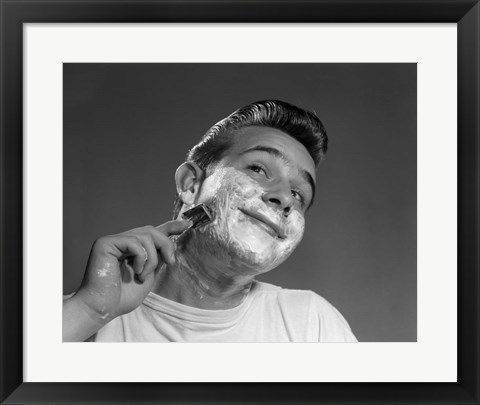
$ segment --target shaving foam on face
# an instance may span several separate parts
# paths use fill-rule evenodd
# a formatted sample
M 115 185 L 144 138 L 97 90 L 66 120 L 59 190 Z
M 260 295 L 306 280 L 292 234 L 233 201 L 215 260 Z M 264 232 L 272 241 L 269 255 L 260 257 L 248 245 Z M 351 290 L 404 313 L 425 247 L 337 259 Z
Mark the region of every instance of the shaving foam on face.
M 207 178 L 203 184 L 201 198 L 209 206 L 213 209 L 215 216 L 213 221 L 201 228 L 197 229 L 193 237 L 198 246 L 207 249 L 217 249 L 219 255 L 228 260 L 235 267 L 242 267 L 251 270 L 256 273 L 263 273 L 276 267 L 289 257 L 303 236 L 305 224 L 303 215 L 295 209 L 286 218 L 279 209 L 265 204 L 262 197 L 264 191 L 259 183 L 246 174 L 233 168 L 222 168 Z M 265 218 L 270 222 L 276 224 L 281 231 L 281 237 L 268 225 L 248 214 L 254 212 L 260 218 Z

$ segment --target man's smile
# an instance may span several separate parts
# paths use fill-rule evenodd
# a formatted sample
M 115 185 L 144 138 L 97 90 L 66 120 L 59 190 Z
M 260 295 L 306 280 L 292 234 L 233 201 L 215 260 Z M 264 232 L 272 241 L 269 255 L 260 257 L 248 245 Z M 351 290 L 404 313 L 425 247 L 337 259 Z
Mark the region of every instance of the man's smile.
M 274 199 L 274 195 L 266 201 L 266 189 L 271 184 L 261 184 L 249 171 L 230 166 L 217 168 L 213 174 L 205 179 L 201 189 L 201 193 L 197 201 L 205 204 L 213 209 L 215 218 L 211 225 L 199 230 L 199 237 L 202 233 L 211 244 L 212 253 L 220 246 L 229 253 L 229 257 L 234 257 L 238 263 L 242 263 L 242 271 L 254 271 L 257 275 L 272 269 L 285 260 L 294 250 L 302 238 L 305 226 L 305 221 L 301 210 L 295 208 L 290 211 L 288 217 L 281 215 L 285 207 Z M 273 194 L 279 183 L 275 183 L 273 188 L 268 190 Z M 283 187 L 286 195 L 290 187 Z
M 269 218 L 263 214 L 257 211 L 252 210 L 248 210 L 244 208 L 239 208 L 240 211 L 250 219 L 253 219 L 254 222 L 259 225 L 264 229 L 271 235 L 276 238 L 284 240 L 286 237 L 285 233 L 282 228 L 282 227 L 277 224 Z

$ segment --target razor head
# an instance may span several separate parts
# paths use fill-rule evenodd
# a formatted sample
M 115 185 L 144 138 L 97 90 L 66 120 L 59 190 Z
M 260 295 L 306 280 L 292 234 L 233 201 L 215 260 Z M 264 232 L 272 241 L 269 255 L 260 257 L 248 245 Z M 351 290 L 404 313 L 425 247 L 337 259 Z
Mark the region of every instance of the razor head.
M 194 207 L 186 211 L 182 214 L 182 218 L 186 220 L 191 220 L 192 224 L 191 229 L 196 228 L 204 225 L 212 221 L 213 217 L 213 213 L 210 208 L 203 204 L 199 204 Z

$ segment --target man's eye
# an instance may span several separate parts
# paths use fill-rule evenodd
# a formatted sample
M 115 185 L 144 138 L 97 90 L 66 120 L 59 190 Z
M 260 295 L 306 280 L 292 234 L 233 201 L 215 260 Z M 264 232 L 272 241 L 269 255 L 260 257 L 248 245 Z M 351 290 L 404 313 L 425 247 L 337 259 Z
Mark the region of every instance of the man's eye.
M 264 168 L 256 164 L 252 164 L 247 167 L 247 169 L 253 171 L 253 172 L 266 175 L 266 172 Z
M 298 200 L 303 204 L 304 203 L 304 199 L 302 195 L 302 194 L 295 190 L 291 190 L 291 193 L 294 198 Z

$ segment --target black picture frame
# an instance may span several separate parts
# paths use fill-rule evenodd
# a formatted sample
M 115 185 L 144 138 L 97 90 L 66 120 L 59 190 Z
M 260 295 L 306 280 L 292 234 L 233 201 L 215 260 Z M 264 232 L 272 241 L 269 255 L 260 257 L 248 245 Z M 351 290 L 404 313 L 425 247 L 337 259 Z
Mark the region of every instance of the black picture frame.
M 35 0 L 0 0 L 1 24 L 1 179 L 1 260 L 0 399 L 2 404 L 108 403 L 141 404 L 166 403 L 343 403 L 363 403 L 402 404 L 406 403 L 479 404 L 480 393 L 479 354 L 479 226 L 479 140 L 480 0 L 302 0 L 298 1 L 198 0 L 153 0 L 145 1 L 123 0 L 65 0 L 61 1 Z M 215 22 L 231 23 L 240 22 L 293 22 L 298 23 L 321 22 L 408 23 L 456 23 L 458 32 L 458 314 L 458 383 L 27 383 L 23 381 L 23 139 L 23 23 L 86 23 Z

